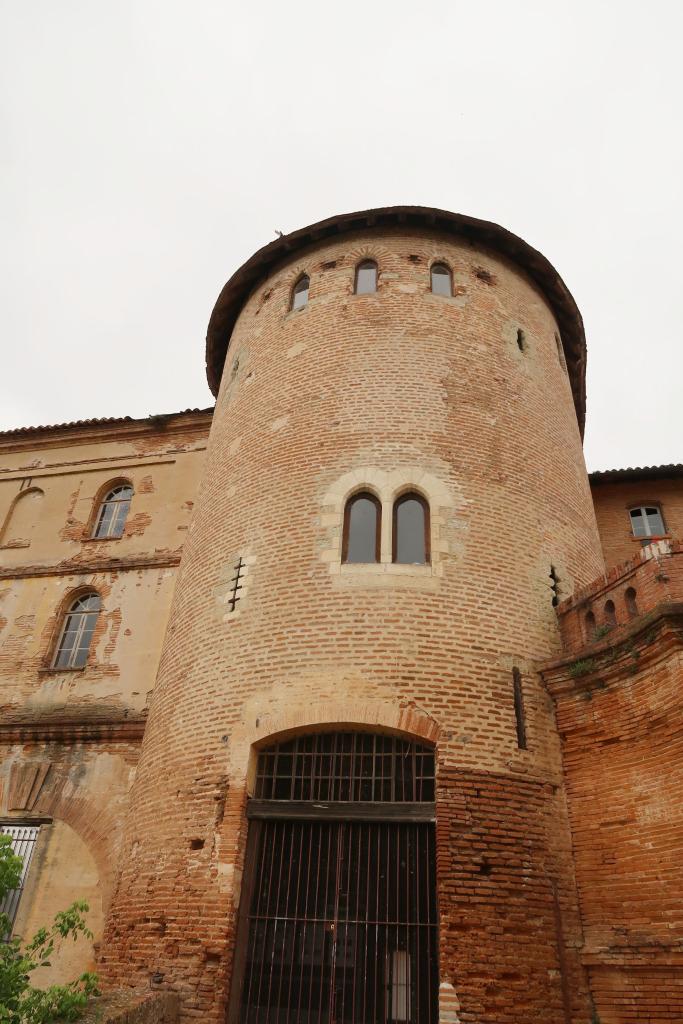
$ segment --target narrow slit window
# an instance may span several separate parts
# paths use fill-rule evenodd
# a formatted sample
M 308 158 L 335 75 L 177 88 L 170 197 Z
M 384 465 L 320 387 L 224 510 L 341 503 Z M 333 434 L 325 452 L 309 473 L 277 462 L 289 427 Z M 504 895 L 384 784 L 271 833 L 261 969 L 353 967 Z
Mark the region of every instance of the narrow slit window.
M 344 517 L 342 560 L 347 563 L 375 563 L 380 561 L 381 505 L 377 498 L 369 492 L 361 492 L 351 497 L 346 505 Z
M 616 611 L 614 602 L 612 600 L 608 600 L 605 604 L 604 609 L 605 624 L 613 627 L 617 625 Z
M 430 521 L 428 504 L 422 496 L 414 493 L 409 493 L 398 499 L 394 504 L 393 517 L 393 562 L 401 564 L 427 564 L 430 560 Z
M 450 297 L 452 294 L 452 276 L 450 267 L 444 263 L 434 263 L 431 268 L 431 290 L 433 294 Z
M 656 505 L 644 506 L 636 506 L 630 510 L 630 517 L 633 534 L 635 538 L 648 538 L 652 537 L 663 536 L 666 532 L 660 508 Z
M 123 535 L 124 527 L 129 511 L 133 494 L 133 488 L 126 483 L 112 488 L 105 496 L 100 505 L 92 536 L 97 539 L 118 539 Z
M 355 294 L 370 294 L 377 291 L 377 282 L 378 270 L 377 263 L 372 260 L 366 260 L 357 265 L 355 279 Z
M 525 333 L 522 328 L 518 328 L 516 333 L 517 345 L 520 352 L 525 352 L 527 345 Z
M 294 287 L 292 293 L 292 299 L 291 306 L 292 310 L 297 310 L 306 306 L 308 302 L 310 281 L 308 275 L 304 274 L 299 278 Z
M 55 669 L 65 669 L 82 668 L 86 664 L 101 607 L 101 601 L 98 593 L 92 592 L 81 596 L 72 602 L 65 616 L 52 666 Z
M 521 671 L 515 666 L 512 671 L 513 679 L 513 695 L 516 725 L 517 743 L 519 749 L 527 749 L 526 725 L 525 718 L 524 703 Z
M 586 638 L 588 642 L 593 642 L 595 638 L 596 627 L 597 625 L 595 616 L 592 611 L 587 611 L 585 618 L 585 622 Z
M 552 603 L 552 607 L 557 607 L 559 603 L 559 578 L 557 573 L 555 567 L 551 564 L 549 576 L 551 581 Z

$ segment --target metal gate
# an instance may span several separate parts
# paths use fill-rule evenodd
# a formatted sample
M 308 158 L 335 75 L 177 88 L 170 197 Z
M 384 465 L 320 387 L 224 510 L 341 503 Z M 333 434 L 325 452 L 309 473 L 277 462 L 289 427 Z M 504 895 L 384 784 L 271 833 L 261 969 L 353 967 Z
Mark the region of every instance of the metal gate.
M 380 802 L 318 803 L 303 801 L 251 800 L 249 806 L 250 826 L 229 1021 L 241 1024 L 437 1024 L 438 963 L 433 804 Z M 398 759 L 415 758 L 414 745 L 404 743 Z

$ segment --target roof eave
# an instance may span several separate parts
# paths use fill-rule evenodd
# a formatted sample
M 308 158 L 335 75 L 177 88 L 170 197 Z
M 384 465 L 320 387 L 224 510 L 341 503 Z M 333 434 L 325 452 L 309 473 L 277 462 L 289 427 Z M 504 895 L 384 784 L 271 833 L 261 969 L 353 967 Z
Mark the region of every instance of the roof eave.
M 456 235 L 499 252 L 520 266 L 539 287 L 551 306 L 560 329 L 581 435 L 584 431 L 586 394 L 585 389 L 586 346 L 582 318 L 574 299 L 558 273 L 544 256 L 517 236 L 494 223 L 433 208 L 412 206 L 396 206 L 334 216 L 277 238 L 259 250 L 236 271 L 222 289 L 211 316 L 206 338 L 206 367 L 208 383 L 213 395 L 217 395 L 232 331 L 240 311 L 253 288 L 277 266 L 296 253 L 327 238 L 368 228 L 415 227 Z

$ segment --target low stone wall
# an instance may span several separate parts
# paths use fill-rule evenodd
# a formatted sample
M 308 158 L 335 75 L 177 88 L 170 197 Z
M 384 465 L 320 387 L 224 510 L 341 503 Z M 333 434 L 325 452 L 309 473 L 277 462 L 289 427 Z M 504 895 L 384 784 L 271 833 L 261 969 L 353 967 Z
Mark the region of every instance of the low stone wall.
M 174 993 L 162 992 L 138 994 L 130 992 L 113 992 L 92 1001 L 81 1020 L 82 1024 L 175 1024 L 179 1019 L 179 999 Z

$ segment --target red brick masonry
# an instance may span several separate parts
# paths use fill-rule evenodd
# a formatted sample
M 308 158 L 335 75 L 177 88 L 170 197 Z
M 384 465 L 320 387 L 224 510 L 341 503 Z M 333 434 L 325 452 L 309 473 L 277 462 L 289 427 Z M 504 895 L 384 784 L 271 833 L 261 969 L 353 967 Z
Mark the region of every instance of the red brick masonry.
M 683 1021 L 683 730 L 681 691 L 683 680 L 683 546 L 662 541 L 615 569 L 562 604 L 558 610 L 566 656 L 545 666 L 542 674 L 555 702 L 561 736 L 585 946 L 582 954 L 601 1024 Z M 615 613 L 606 617 L 605 603 L 612 600 Z

